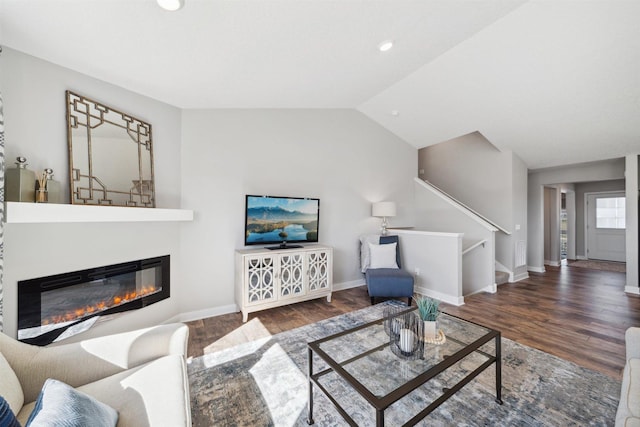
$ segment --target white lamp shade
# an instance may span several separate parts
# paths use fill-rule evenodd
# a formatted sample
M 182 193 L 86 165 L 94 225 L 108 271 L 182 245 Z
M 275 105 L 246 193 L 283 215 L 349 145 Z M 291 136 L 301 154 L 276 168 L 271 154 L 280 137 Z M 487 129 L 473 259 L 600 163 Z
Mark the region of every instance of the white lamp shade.
M 164 9 L 168 11 L 176 11 L 180 9 L 184 6 L 184 0 L 156 0 L 159 6 Z
M 372 204 L 372 216 L 377 217 L 392 217 L 396 216 L 396 206 L 395 202 L 378 202 Z

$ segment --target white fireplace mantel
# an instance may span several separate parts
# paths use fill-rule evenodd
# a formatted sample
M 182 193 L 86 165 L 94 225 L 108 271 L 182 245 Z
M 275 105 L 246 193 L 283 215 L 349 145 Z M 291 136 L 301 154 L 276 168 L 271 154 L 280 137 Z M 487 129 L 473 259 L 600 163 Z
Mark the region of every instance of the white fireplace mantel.
M 61 204 L 6 202 L 6 223 L 78 223 L 101 222 L 160 222 L 193 221 L 193 211 L 181 209 L 143 208 L 130 207 L 96 206 Z

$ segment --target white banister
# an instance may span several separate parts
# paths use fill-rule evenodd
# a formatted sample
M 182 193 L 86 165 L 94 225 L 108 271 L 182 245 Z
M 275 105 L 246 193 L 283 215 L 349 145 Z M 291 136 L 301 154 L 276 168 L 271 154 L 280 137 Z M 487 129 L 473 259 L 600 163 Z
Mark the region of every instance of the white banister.
M 460 203 L 416 177 L 415 182 L 415 227 L 411 232 L 431 233 L 435 232 L 460 233 L 458 250 L 445 250 L 445 240 L 436 241 L 436 235 L 427 240 L 427 234 L 421 235 L 420 244 L 416 241 L 414 245 L 407 245 L 414 251 L 423 251 L 423 247 L 441 247 L 437 253 L 431 252 L 430 256 L 437 260 L 429 259 L 431 269 L 425 270 L 420 266 L 420 279 L 416 288 L 424 288 L 428 296 L 438 293 L 452 297 L 460 303 L 464 302 L 464 297 L 482 291 L 495 292 L 495 265 L 496 233 L 502 231 L 494 224 L 490 223 Z M 445 265 L 455 269 L 456 280 L 433 277 L 432 273 L 440 272 Z M 411 241 L 409 231 L 401 236 L 403 241 Z M 426 264 L 428 260 L 423 260 L 421 264 Z M 402 255 L 409 255 L 406 250 Z M 476 249 L 483 246 L 482 250 Z
M 494 222 L 475 211 L 449 194 L 428 181 L 418 178 L 414 178 L 415 182 L 419 184 L 424 188 L 430 191 L 442 199 L 446 201 L 451 205 L 483 226 L 488 230 L 493 231 L 501 231 L 507 235 L 511 235 L 511 232 L 500 226 Z
M 482 240 L 477 242 L 463 250 L 462 255 L 464 255 L 469 252 L 470 252 L 476 248 L 481 246 L 484 248 L 488 241 L 486 240 L 488 239 L 484 239 Z

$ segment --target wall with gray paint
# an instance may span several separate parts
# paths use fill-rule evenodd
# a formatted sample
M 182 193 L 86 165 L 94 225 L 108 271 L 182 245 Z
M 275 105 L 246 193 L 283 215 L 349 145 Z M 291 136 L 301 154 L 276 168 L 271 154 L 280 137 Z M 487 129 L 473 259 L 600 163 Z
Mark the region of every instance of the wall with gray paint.
M 515 255 L 515 247 L 521 242 L 526 249 L 528 223 L 527 214 L 527 190 L 528 170 L 526 164 L 517 156 L 513 153 L 512 158 L 512 207 L 512 220 L 513 228 L 511 229 L 512 235 L 511 239 L 514 249 L 511 253 Z M 514 270 L 513 268 L 515 281 L 528 276 L 526 262 L 522 265 L 518 265 L 517 260 L 513 260 Z M 503 238 L 502 233 L 498 233 L 498 240 Z
M 53 168 L 57 180 L 61 181 L 65 194 L 64 201 L 69 203 L 68 154 L 66 124 L 66 105 L 65 90 L 71 90 L 136 117 L 151 124 L 153 135 L 157 208 L 176 208 L 180 206 L 180 160 L 181 116 L 180 109 L 71 70 L 8 48 L 3 48 L 0 64 L 2 71 L 0 87 L 4 97 L 5 109 L 5 130 L 7 167 L 13 167 L 16 156 L 25 156 L 28 160 L 30 169 L 40 171 L 47 167 Z
M 457 289 L 458 283 L 438 283 L 438 279 L 432 275 L 427 264 L 420 265 L 421 272 L 420 279 L 416 278 L 416 286 L 450 295 L 463 296 L 478 292 L 484 288 L 491 288 L 495 283 L 495 275 L 496 243 L 494 227 L 487 229 L 485 222 L 479 223 L 465 212 L 459 210 L 433 191 L 425 184 L 414 180 L 415 194 L 415 209 L 416 213 L 415 230 L 420 231 L 446 233 L 464 233 L 461 237 L 461 252 L 484 240 L 486 244 L 481 245 L 464 255 L 458 254 L 458 257 L 450 257 L 447 261 L 441 257 L 436 262 L 443 265 L 437 269 L 447 271 L 461 267 L 455 263 L 461 263 L 462 267 L 461 274 L 461 288 Z M 426 237 L 413 241 L 428 246 L 435 244 L 430 238 Z M 413 250 L 419 250 L 416 246 Z M 437 298 L 437 295 L 429 295 Z
M 558 188 L 544 186 L 544 262 L 551 265 L 560 266 L 560 225 L 559 221 L 560 197 L 560 191 Z
M 398 204 L 398 216 L 390 220 L 391 227 L 413 225 L 413 182 L 417 168 L 417 150 L 358 112 L 344 109 L 300 110 L 187 110 L 183 111 L 182 184 L 182 207 L 196 211 L 195 221 L 184 226 L 181 252 L 184 256 L 184 273 L 181 287 L 187 291 L 181 305 L 182 311 L 187 312 L 231 304 L 234 300 L 234 250 L 243 247 L 245 194 L 255 194 L 320 198 L 320 217 L 319 242 L 334 247 L 334 283 L 363 283 L 359 267 L 359 235 L 378 231 L 381 219 L 371 217 L 371 202 L 393 200 Z
M 180 160 L 181 114 L 179 109 L 90 77 L 5 47 L 0 60 L 1 69 L 0 88 L 4 98 L 5 138 L 7 166 L 12 167 L 16 155 L 28 157 L 30 170 L 40 171 L 46 167 L 53 167 L 57 179 L 62 181 L 65 192 L 65 201 L 69 201 L 68 180 L 68 155 L 66 129 L 65 90 L 72 90 L 129 113 L 152 124 L 153 134 L 157 207 L 174 208 L 180 207 Z M 180 286 L 180 223 L 92 223 L 85 224 L 5 224 L 4 324 L 6 333 L 15 336 L 17 328 L 17 281 L 27 279 L 165 254 L 171 254 L 172 298 L 139 311 L 125 314 L 112 321 L 99 324 L 90 331 L 71 340 L 155 324 L 178 314 L 178 297 Z
M 527 207 L 528 215 L 527 262 L 529 270 L 536 271 L 544 271 L 544 218 L 543 214 L 544 204 L 544 194 L 543 189 L 545 185 L 613 180 L 618 179 L 624 179 L 624 159 L 612 159 L 599 162 L 594 162 L 535 170 L 529 171 L 528 182 L 528 203 Z
M 5 99 L 7 157 L 26 156 L 34 170 L 52 167 L 63 184 L 68 201 L 67 149 L 65 111 L 65 90 L 69 89 L 129 113 L 150 123 L 153 128 L 157 207 L 194 209 L 196 218 L 193 224 L 149 224 L 142 226 L 126 224 L 99 224 L 44 226 L 10 225 L 5 247 L 11 271 L 6 277 L 5 312 L 10 318 L 14 316 L 17 280 L 126 260 L 130 257 L 155 256 L 158 250 L 172 253 L 173 298 L 149 309 L 144 320 L 137 314 L 127 315 L 127 329 L 195 310 L 207 310 L 233 303 L 233 250 L 243 245 L 244 195 L 248 193 L 321 197 L 320 241 L 335 247 L 334 280 L 343 283 L 363 281 L 358 269 L 358 235 L 378 231 L 380 219 L 370 217 L 371 201 L 392 200 L 398 202 L 398 216 L 390 221 L 392 226 L 407 226 L 412 224 L 413 180 L 417 170 L 417 150 L 354 110 L 250 110 L 185 111 L 174 107 L 10 49 L 5 49 L 0 64 L 3 72 L 0 87 Z M 44 263 L 36 269 L 29 269 L 35 241 L 52 250 Z M 10 333 L 15 332 L 16 321 L 4 319 Z
M 502 152 L 497 149 L 478 131 L 467 135 L 423 148 L 419 150 L 418 169 L 425 172 L 419 176 L 440 188 L 484 216 L 507 230 L 511 229 L 513 220 L 510 208 L 505 209 L 505 204 L 511 204 L 512 190 L 512 154 L 508 152 Z
M 567 232 L 567 259 L 573 260 L 576 259 L 576 219 L 575 184 L 563 184 L 559 186 L 561 193 L 561 197 L 564 196 L 566 213 L 567 217 L 566 222 Z M 562 206 L 562 198 L 560 202 Z
M 518 241 L 527 239 L 527 167 L 513 152 L 501 152 L 477 131 L 473 133 L 427 147 L 419 150 L 418 165 L 420 177 L 432 183 L 493 222 L 512 233 L 508 235 L 501 232 L 496 232 L 496 260 L 513 272 L 515 277 L 526 275 L 526 266 L 515 267 L 515 248 Z M 518 224 L 519 230 L 514 229 Z

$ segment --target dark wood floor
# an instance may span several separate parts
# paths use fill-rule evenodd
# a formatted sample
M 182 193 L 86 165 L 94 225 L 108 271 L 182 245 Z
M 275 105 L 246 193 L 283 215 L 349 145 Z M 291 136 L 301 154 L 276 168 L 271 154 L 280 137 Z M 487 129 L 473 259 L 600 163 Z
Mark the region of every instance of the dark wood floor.
M 457 307 L 443 304 L 442 311 L 500 330 L 505 337 L 619 379 L 624 365 L 624 332 L 631 325 L 640 326 L 640 297 L 624 294 L 625 274 L 567 266 L 547 268 L 546 274 L 530 273 L 530 278 L 519 282 L 501 285 L 495 294 L 482 293 L 466 297 L 464 306 Z M 190 322 L 189 356 L 198 356 L 243 342 L 274 334 L 368 306 L 370 303 L 365 286 L 333 293 L 332 304 L 320 299 L 250 314 L 248 323 L 242 324 L 241 314 L 229 314 Z
M 640 326 L 640 297 L 624 294 L 625 274 L 567 266 L 557 267 L 546 267 L 547 273 L 530 273 L 530 278 L 519 282 L 501 285 L 496 294 L 481 293 L 465 298 L 465 305 L 460 307 L 449 306 L 443 307 L 443 311 L 501 330 L 503 336 L 528 346 L 533 347 L 591 369 L 619 379 L 625 362 L 624 333 L 629 326 Z
M 365 286 L 332 293 L 332 303 L 323 298 L 289 305 L 249 314 L 248 322 L 242 324 L 242 313 L 234 313 L 188 322 L 190 333 L 188 345 L 188 356 L 199 356 L 244 342 L 261 338 L 308 324 L 370 306 L 370 300 Z

